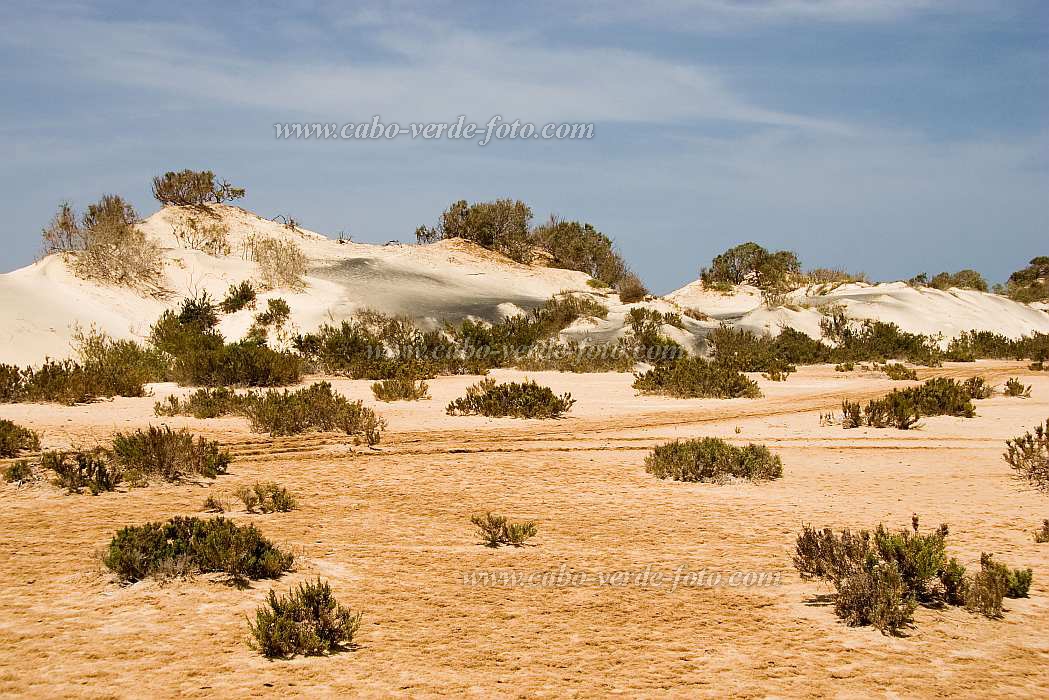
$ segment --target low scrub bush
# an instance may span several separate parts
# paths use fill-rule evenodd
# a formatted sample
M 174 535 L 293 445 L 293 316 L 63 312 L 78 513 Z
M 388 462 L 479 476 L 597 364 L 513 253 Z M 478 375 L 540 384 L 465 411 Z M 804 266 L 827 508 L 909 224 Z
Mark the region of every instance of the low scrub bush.
M 1049 491 L 1049 418 L 1044 425 L 1036 426 L 1033 433 L 1027 432 L 1022 436 L 1006 441 L 1007 450 L 1003 455 L 1006 461 L 1015 471 L 1018 478 L 1025 480 L 1039 489 Z
M 835 371 L 840 372 L 849 372 L 854 371 L 855 367 L 855 363 L 850 361 L 835 365 Z
M 517 523 L 508 521 L 506 517 L 488 512 L 484 515 L 475 515 L 471 517 L 471 522 L 478 530 L 486 546 L 495 548 L 501 545 L 507 545 L 517 547 L 522 546 L 525 542 L 536 534 L 537 529 L 534 523 L 530 521 Z
M 241 411 L 251 420 L 252 431 L 265 432 L 275 436 L 299 434 L 313 430 L 322 431 L 340 431 L 364 440 L 369 445 L 377 444 L 387 424 L 361 401 L 352 402 L 334 391 L 329 383 L 321 382 L 293 392 L 270 390 L 265 393 L 252 393 L 245 396 Z
M 1032 259 L 1028 266 L 1011 274 L 1006 286 L 1005 292 L 1012 299 L 1025 303 L 1049 300 L 1049 256 L 1039 256 Z
M 204 501 L 201 509 L 203 512 L 214 513 L 223 513 L 228 509 L 227 504 L 214 495 L 209 495 Z
M 489 378 L 467 388 L 466 396 L 454 400 L 447 406 L 446 411 L 449 415 L 480 415 L 491 417 L 544 418 L 558 418 L 570 410 L 575 401 L 569 393 L 558 396 L 549 388 L 530 380 L 520 383 L 512 382 L 500 384 Z
M 1040 530 L 1036 531 L 1035 536 L 1035 543 L 1049 543 L 1049 519 L 1044 519 Z
M 213 389 L 202 388 L 197 390 L 181 401 L 177 396 L 168 396 L 165 401 L 155 403 L 154 412 L 156 416 L 169 416 L 184 415 L 202 419 L 215 418 L 240 413 L 242 409 L 245 399 L 237 395 L 235 391 L 227 387 L 220 387 Z
M 0 457 L 6 458 L 17 457 L 21 451 L 36 451 L 40 449 L 39 435 L 35 432 L 5 419 L 0 419 Z
M 481 202 L 469 204 L 464 200 L 456 201 L 443 213 L 436 227 L 419 227 L 416 231 L 417 242 L 428 243 L 444 239 L 459 238 L 498 252 L 517 262 L 528 263 L 532 258 L 533 238 L 529 228 L 532 216 L 532 210 L 523 202 L 500 198 L 494 202 Z
M 794 564 L 803 578 L 819 578 L 832 582 L 837 592 L 835 613 L 849 625 L 873 625 L 885 634 L 894 634 L 910 623 L 915 606 L 965 605 L 968 609 L 993 617 L 1000 615 L 1002 597 L 1010 593 L 1024 595 L 1030 584 L 1030 570 L 1012 570 L 995 562 L 986 554 L 981 557 L 981 570 L 973 576 L 966 576 L 965 567 L 946 555 L 947 526 L 943 525 L 931 533 L 920 533 L 916 515 L 911 530 L 889 531 L 880 525 L 873 532 L 844 530 L 839 534 L 829 529 L 817 530 L 806 525 L 796 541 Z
M 750 284 L 764 291 L 780 292 L 784 290 L 792 282 L 796 282 L 800 271 L 800 264 L 795 253 L 788 251 L 771 252 L 752 241 L 734 247 L 715 257 L 710 267 L 701 269 L 701 279 L 705 286 L 717 289 L 730 287 L 734 285 Z
M 730 477 L 755 481 L 764 481 L 781 478 L 783 470 L 781 459 L 769 451 L 764 445 L 750 444 L 744 447 L 737 447 L 719 438 L 706 438 L 672 442 L 657 446 L 645 461 L 645 470 L 659 478 L 691 482 L 720 482 Z
M 611 372 L 625 372 L 631 370 L 637 363 L 638 346 L 630 340 L 622 338 L 614 342 L 583 345 L 573 339 L 565 343 L 543 344 L 537 345 L 533 351 L 515 361 L 513 367 L 526 371 L 556 371 L 578 373 Z
M 428 386 L 425 381 L 408 378 L 382 380 L 371 385 L 371 389 L 376 399 L 384 402 L 401 401 L 415 401 L 429 398 Z
M 963 385 L 970 398 L 974 400 L 981 400 L 989 398 L 993 395 L 994 391 L 993 387 L 987 383 L 983 377 L 975 376 L 966 380 Z
M 48 359 L 37 368 L 28 367 L 20 369 L 10 365 L 0 365 L 0 402 L 52 402 L 70 405 L 116 396 L 142 397 L 146 394 L 144 382 L 157 380 L 161 377 L 163 359 L 130 341 L 101 340 L 97 346 L 95 341 L 106 336 L 98 335 L 88 340 L 84 363 L 68 360 L 57 361 Z
M 339 604 L 327 583 L 318 578 L 316 582 L 304 582 L 283 597 L 270 590 L 266 605 L 257 609 L 254 623 L 249 622 L 249 629 L 252 636 L 252 647 L 268 658 L 290 658 L 297 654 L 316 655 L 333 652 L 350 645 L 360 626 L 362 612 L 355 613 Z
M 19 485 L 35 480 L 35 475 L 32 466 L 28 460 L 20 460 L 4 467 L 3 472 L 4 481 L 8 483 L 14 483 Z
M 124 468 L 112 459 L 112 455 L 102 447 L 89 450 L 46 452 L 41 459 L 41 466 L 54 472 L 55 476 L 52 482 L 55 486 L 66 489 L 68 494 L 79 494 L 86 488 L 93 495 L 115 490 L 124 479 Z
M 881 367 L 882 370 L 890 380 L 898 381 L 907 380 L 917 380 L 918 376 L 915 370 L 898 363 L 887 363 Z
M 211 203 L 220 203 L 241 198 L 245 195 L 245 189 L 235 187 L 225 180 L 217 181 L 212 171 L 194 171 L 187 169 L 175 172 L 170 171 L 153 179 L 152 191 L 155 198 L 161 203 L 167 205 L 203 207 Z
M 260 282 L 264 289 L 288 288 L 294 290 L 304 289 L 308 261 L 300 246 L 295 241 L 272 238 L 259 238 L 251 241 L 248 253 L 250 258 L 258 265 Z
M 293 566 L 293 556 L 275 546 L 253 525 L 241 526 L 223 518 L 205 519 L 177 517 L 165 523 L 154 522 L 139 526 L 126 527 L 116 533 L 104 554 L 103 563 L 125 582 L 133 582 L 174 570 L 202 573 L 222 572 L 238 583 L 248 579 L 277 578 Z
M 180 246 L 190 249 L 197 250 L 213 257 L 221 257 L 228 256 L 231 252 L 228 236 L 229 228 L 222 220 L 210 222 L 191 216 L 173 227 L 173 233 Z
M 848 401 L 843 402 L 843 427 L 848 428 L 858 427 L 862 423 L 876 428 L 893 427 L 900 429 L 908 429 L 914 426 L 921 417 L 942 415 L 966 417 L 973 417 L 975 413 L 967 385 L 958 383 L 953 379 L 939 377 L 928 380 L 921 385 L 893 391 L 880 399 L 870 401 L 864 409 L 862 422 L 858 419 L 859 405 Z
M 678 360 L 670 364 L 660 365 L 644 373 L 635 375 L 634 389 L 643 394 L 657 394 L 680 398 L 758 398 L 762 395 L 756 383 L 749 379 L 736 368 L 703 358 L 690 356 Z
M 929 280 L 928 286 L 936 289 L 945 290 L 952 288 L 965 289 L 970 289 L 984 292 L 988 292 L 988 285 L 985 279 L 979 272 L 969 269 L 965 269 L 953 274 L 946 272 L 942 272 L 935 275 Z
M 1029 398 L 1031 395 L 1031 386 L 1025 386 L 1018 378 L 1009 378 L 1006 383 L 1003 392 L 1005 396 L 1012 397 Z
M 112 450 L 113 461 L 121 467 L 128 481 L 137 484 L 144 484 L 154 477 L 169 481 L 178 481 L 193 476 L 212 478 L 225 473 L 232 459 L 228 452 L 220 449 L 218 443 L 194 436 L 187 430 L 175 431 L 166 426 L 158 427 L 151 426 L 144 430 L 140 429 L 130 433 L 118 433 L 114 436 Z
M 858 428 L 864 424 L 861 406 L 858 402 L 852 402 L 847 400 L 843 400 L 842 405 L 842 424 L 843 428 L 847 429 Z
M 262 482 L 249 486 L 240 487 L 236 490 L 235 496 L 244 503 L 246 511 L 254 514 L 256 507 L 261 513 L 289 512 L 297 506 L 296 500 L 286 488 L 274 482 Z
M 225 296 L 219 305 L 223 313 L 228 314 L 232 314 L 237 312 L 246 308 L 254 308 L 257 300 L 257 295 L 256 291 L 249 281 L 242 281 L 241 283 L 230 286 Z

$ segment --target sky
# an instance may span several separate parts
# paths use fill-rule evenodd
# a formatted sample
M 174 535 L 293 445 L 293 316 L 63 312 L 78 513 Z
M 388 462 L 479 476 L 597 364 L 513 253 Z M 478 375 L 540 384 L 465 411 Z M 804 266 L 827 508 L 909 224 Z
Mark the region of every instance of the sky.
M 1049 2 L 1015 0 L 702 0 L 489 2 L 49 2 L 5 0 L 0 9 L 0 270 L 28 265 L 40 252 L 40 231 L 63 200 L 82 208 L 107 193 L 122 193 L 144 217 L 159 208 L 149 190 L 153 175 L 182 168 L 209 169 L 248 191 L 240 204 L 268 218 L 289 215 L 311 230 L 364 242 L 413 241 L 416 226 L 433 224 L 450 202 L 510 197 L 530 204 L 537 224 L 551 215 L 589 222 L 610 237 L 652 290 L 662 294 L 693 280 L 714 255 L 742 241 L 795 250 L 806 267 L 841 267 L 882 281 L 975 267 L 994 283 L 1049 249 Z M 274 125 L 286 122 L 360 123 L 378 116 L 383 123 L 453 122 L 461 115 L 483 126 L 496 114 L 506 122 L 593 123 L 593 138 L 576 140 L 422 140 L 279 140 Z

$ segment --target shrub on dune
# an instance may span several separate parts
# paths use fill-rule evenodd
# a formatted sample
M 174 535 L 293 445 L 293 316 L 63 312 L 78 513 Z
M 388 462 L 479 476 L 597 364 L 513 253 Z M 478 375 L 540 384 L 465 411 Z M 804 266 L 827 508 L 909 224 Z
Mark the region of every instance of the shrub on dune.
M 519 383 L 511 382 L 498 385 L 494 379 L 489 378 L 467 388 L 467 395 L 449 403 L 445 411 L 450 415 L 480 415 L 491 417 L 544 418 L 558 418 L 568 411 L 575 402 L 568 393 L 558 396 L 549 388 L 530 380 Z
M 318 655 L 335 651 L 351 644 L 360 626 L 362 612 L 354 613 L 337 602 L 328 584 L 318 578 L 316 582 L 304 582 L 285 596 L 278 596 L 274 591 L 270 591 L 265 605 L 257 610 L 254 623 L 249 622 L 249 629 L 252 636 L 252 647 L 268 658 L 289 658 L 297 654 Z
M 762 395 L 756 383 L 749 379 L 736 368 L 703 358 L 689 356 L 668 364 L 658 366 L 647 372 L 636 375 L 633 387 L 641 394 L 658 394 L 679 398 L 758 398 Z
M 645 470 L 659 478 L 693 482 L 718 482 L 730 477 L 754 481 L 765 481 L 781 478 L 783 470 L 781 459 L 769 451 L 764 445 L 750 444 L 744 447 L 737 447 L 719 438 L 708 437 L 702 439 L 675 441 L 658 446 L 645 460 Z
M 0 419 L 0 457 L 6 458 L 15 457 L 22 451 L 35 451 L 40 449 L 39 435 L 35 432 L 5 419 Z

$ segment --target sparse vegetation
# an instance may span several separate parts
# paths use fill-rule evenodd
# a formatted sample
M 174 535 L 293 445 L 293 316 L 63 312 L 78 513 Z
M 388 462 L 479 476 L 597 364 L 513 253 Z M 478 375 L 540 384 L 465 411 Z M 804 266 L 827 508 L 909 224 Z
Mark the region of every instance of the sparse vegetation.
M 1045 519 L 1042 524 L 1041 529 L 1035 532 L 1035 543 L 1049 543 L 1049 519 Z
M 28 460 L 20 460 L 4 467 L 3 472 L 4 481 L 8 483 L 14 483 L 20 485 L 34 480 L 35 476 L 32 466 Z
M 1006 441 L 1007 451 L 1003 455 L 1005 460 L 1015 471 L 1018 478 L 1025 480 L 1037 488 L 1049 491 L 1049 418 L 1044 425 L 1036 426 L 1033 433 L 1027 432 L 1022 436 Z
M 1013 300 L 1025 303 L 1049 300 L 1049 256 L 1039 256 L 1032 259 L 1027 267 L 1012 273 L 1006 285 L 1005 292 Z M 1039 359 L 1049 359 L 1044 357 Z
M 371 389 L 376 399 L 384 402 L 401 401 L 415 401 L 429 398 L 428 386 L 425 381 L 408 378 L 397 378 L 384 380 L 372 384 Z
M 231 460 L 229 453 L 221 449 L 218 443 L 194 436 L 186 429 L 175 431 L 166 426 L 160 427 L 151 426 L 144 430 L 140 429 L 129 433 L 118 433 L 113 437 L 112 460 L 119 465 L 128 481 L 137 484 L 147 483 L 153 477 L 176 482 L 192 476 L 214 478 L 226 472 Z
M 66 489 L 68 494 L 78 494 L 87 489 L 94 495 L 115 490 L 124 479 L 124 471 L 121 465 L 113 460 L 111 453 L 105 449 L 100 447 L 89 450 L 46 452 L 42 455 L 41 466 L 55 473 L 52 483 L 56 486 Z
M 203 207 L 211 203 L 220 203 L 241 198 L 245 195 L 245 189 L 235 187 L 226 181 L 216 182 L 214 173 L 210 171 L 194 171 L 187 169 L 176 172 L 167 172 L 163 175 L 154 177 L 152 190 L 154 196 L 161 204 L 170 205 Z
M 213 389 L 200 388 L 185 399 L 179 400 L 175 395 L 168 396 L 164 402 L 157 402 L 154 407 L 154 411 L 157 416 L 165 416 L 188 415 L 200 419 L 215 418 L 239 413 L 245 400 L 228 387 L 220 387 Z
M 519 547 L 536 534 L 537 528 L 533 522 L 509 522 L 506 516 L 496 515 L 489 512 L 484 515 L 475 515 L 471 516 L 471 522 L 478 530 L 486 546 L 494 548 L 503 545 Z
M 305 286 L 305 277 L 307 270 L 307 259 L 298 244 L 292 240 L 264 237 L 251 240 L 247 252 L 248 257 L 258 265 L 260 283 L 264 289 L 288 288 L 297 291 L 302 290 Z
M 980 273 L 971 269 L 965 269 L 955 273 L 942 272 L 935 275 L 925 284 L 930 287 L 941 290 L 946 290 L 951 288 L 968 289 L 984 292 L 988 292 L 988 284 Z M 913 280 L 918 283 L 923 283 L 927 275 L 921 274 Z
M 466 395 L 453 401 L 447 406 L 446 411 L 449 415 L 480 415 L 491 417 L 540 418 L 546 419 L 558 418 L 568 411 L 575 402 L 568 393 L 558 396 L 549 388 L 528 380 L 521 383 L 511 382 L 498 385 L 494 379 L 488 378 L 468 387 Z
M 228 314 L 232 314 L 246 308 L 254 308 L 256 304 L 257 295 L 256 291 L 249 281 L 243 281 L 240 283 L 229 287 L 225 297 L 219 305 L 223 313 Z
M 318 578 L 316 582 L 302 582 L 286 596 L 279 596 L 272 590 L 268 594 L 267 604 L 257 610 L 254 623 L 248 622 L 253 640 L 252 647 L 268 658 L 290 658 L 297 654 L 316 655 L 333 652 L 350 645 L 360 626 L 362 612 L 354 613 L 337 602 L 328 584 Z
M 254 513 L 256 508 L 263 513 L 289 512 L 297 506 L 296 500 L 286 488 L 276 483 L 277 482 L 258 482 L 250 486 L 243 486 L 237 489 L 234 494 L 244 505 L 247 513 Z
M 762 395 L 756 383 L 748 378 L 734 367 L 703 358 L 689 356 L 672 363 L 658 366 L 644 373 L 635 375 L 634 389 L 643 394 L 658 394 L 681 398 L 758 398 Z
M 888 378 L 895 381 L 910 380 L 917 380 L 918 376 L 915 370 L 898 363 L 888 363 L 880 367 Z
M 250 419 L 253 432 L 265 432 L 275 436 L 299 434 L 313 430 L 322 431 L 340 431 L 363 440 L 369 445 L 377 444 L 387 423 L 359 401 L 351 402 L 340 394 L 335 393 L 328 382 L 320 382 L 296 391 L 282 391 L 270 390 L 263 394 L 255 392 L 245 395 L 240 411 Z
M 1009 378 L 1006 383 L 1003 391 L 1004 395 L 1010 397 L 1029 398 L 1031 395 L 1031 386 L 1025 386 L 1018 378 Z
M 847 401 L 843 402 L 843 428 L 853 428 L 865 423 L 874 428 L 894 427 L 901 429 L 908 429 L 914 426 L 921 417 L 942 415 L 966 417 L 974 417 L 975 411 L 967 386 L 948 378 L 937 377 L 926 381 L 921 385 L 894 391 L 880 399 L 869 401 L 863 412 L 863 419 L 859 419 L 859 404 Z
M 116 533 L 103 556 L 103 563 L 124 582 L 133 582 L 175 571 L 182 574 L 224 572 L 233 582 L 240 583 L 247 579 L 277 578 L 293 566 L 293 556 L 273 545 L 254 525 L 240 526 L 225 518 L 202 519 L 187 517 L 177 517 L 165 523 L 153 522 L 138 526 L 127 526 Z
M 22 451 L 36 451 L 40 449 L 39 435 L 35 432 L 5 419 L 0 419 L 0 457 L 4 458 L 17 457 Z
M 190 215 L 183 221 L 174 225 L 173 233 L 180 246 L 190 249 L 197 250 L 213 257 L 221 257 L 228 256 L 231 252 L 228 236 L 230 227 L 221 220 L 210 222 Z
M 991 397 L 994 392 L 994 388 L 986 382 L 984 378 L 979 376 L 975 376 L 966 380 L 963 385 L 966 391 L 973 400 L 983 400 Z
M 699 439 L 672 442 L 657 446 L 645 461 L 645 470 L 659 478 L 691 482 L 721 482 L 731 477 L 753 481 L 765 481 L 781 478 L 783 470 L 781 459 L 769 451 L 764 445 L 750 444 L 744 447 L 737 447 L 719 438 L 708 437 Z
M 214 495 L 208 495 L 204 501 L 201 508 L 202 512 L 215 513 L 224 513 L 228 508 L 225 502 Z

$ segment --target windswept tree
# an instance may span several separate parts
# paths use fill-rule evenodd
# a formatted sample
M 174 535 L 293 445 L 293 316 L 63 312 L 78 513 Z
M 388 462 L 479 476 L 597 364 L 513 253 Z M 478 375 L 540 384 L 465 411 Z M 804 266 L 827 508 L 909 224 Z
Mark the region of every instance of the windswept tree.
M 235 187 L 225 180 L 217 183 L 213 171 L 194 171 L 187 169 L 177 172 L 170 171 L 153 179 L 153 196 L 164 205 L 201 206 L 211 203 L 220 203 L 241 198 L 245 195 L 245 189 Z

